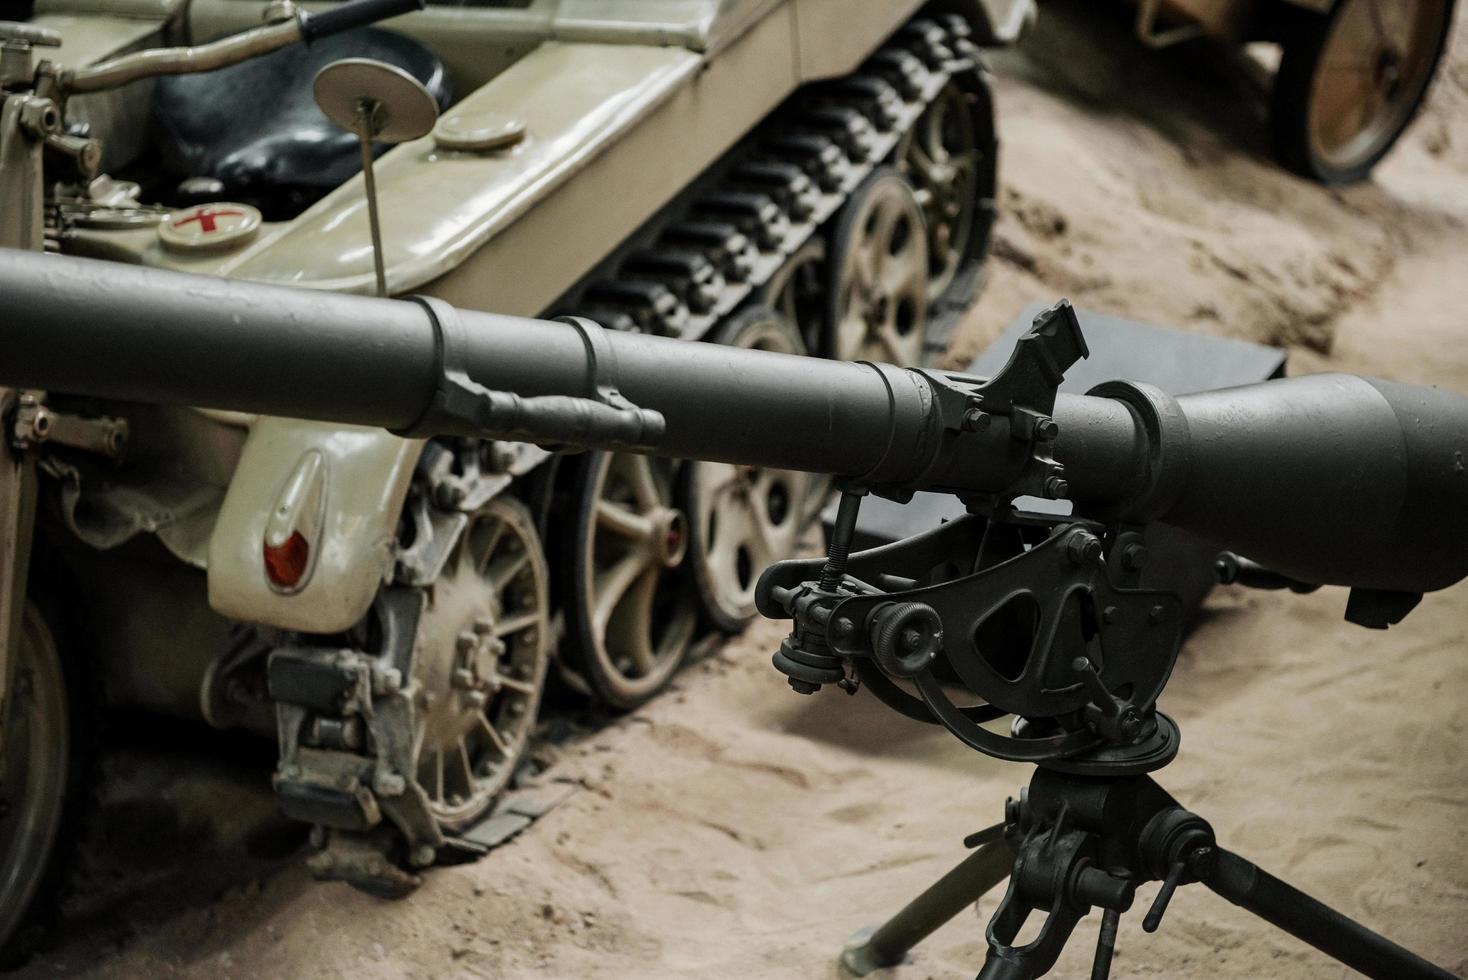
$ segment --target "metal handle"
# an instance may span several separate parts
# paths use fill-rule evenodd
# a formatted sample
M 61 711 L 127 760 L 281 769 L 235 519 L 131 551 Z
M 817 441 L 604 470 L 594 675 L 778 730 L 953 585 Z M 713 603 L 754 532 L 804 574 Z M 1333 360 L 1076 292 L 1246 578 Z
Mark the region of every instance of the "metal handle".
M 1264 590 L 1289 590 L 1298 594 L 1308 594 L 1318 590 L 1319 585 L 1299 581 L 1277 573 L 1244 557 L 1226 551 L 1220 553 L 1215 561 L 1215 575 L 1221 584 L 1236 584 L 1249 588 Z
M 302 13 L 298 15 L 301 37 L 307 44 L 324 37 L 400 15 L 423 9 L 426 0 L 353 0 L 331 9 L 313 14 Z
M 301 41 L 306 43 L 335 33 L 422 8 L 425 0 L 352 0 L 331 10 L 317 14 L 298 13 L 295 17 L 232 35 L 198 46 L 150 49 L 126 55 L 88 68 L 67 70 L 61 77 L 61 86 L 69 95 L 113 89 L 141 78 L 204 72 L 227 67 Z
M 197 46 L 150 49 L 126 55 L 83 69 L 69 69 L 61 75 L 61 87 L 68 95 L 113 89 L 142 78 L 203 72 L 225 67 L 265 54 L 301 40 L 301 27 L 294 18 L 278 23 L 260 27 Z

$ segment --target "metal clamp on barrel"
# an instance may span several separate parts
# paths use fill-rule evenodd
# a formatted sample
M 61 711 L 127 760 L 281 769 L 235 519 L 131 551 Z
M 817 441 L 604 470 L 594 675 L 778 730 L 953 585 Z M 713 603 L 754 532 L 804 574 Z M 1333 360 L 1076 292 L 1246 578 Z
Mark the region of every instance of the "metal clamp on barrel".
M 1112 381 L 1093 387 L 1087 395 L 1120 401 L 1132 411 L 1147 442 L 1147 463 L 1146 484 L 1140 494 L 1122 504 L 1116 516 L 1132 521 L 1145 522 L 1159 519 L 1170 509 L 1181 493 L 1188 475 L 1190 463 L 1190 437 L 1186 418 L 1174 397 L 1153 386 L 1129 381 Z
M 879 494 L 905 503 L 913 494 L 906 486 L 937 466 L 939 446 L 931 429 L 934 399 L 932 391 L 920 372 L 872 362 L 859 362 L 877 373 L 887 390 L 890 426 L 886 434 L 871 433 L 873 444 L 880 438 L 884 439 L 882 455 L 868 471 L 845 481 L 849 487 L 873 487 Z
M 617 450 L 650 450 L 656 446 L 666 429 L 661 413 L 635 407 L 616 391 L 615 360 L 599 326 L 587 320 L 566 320 L 579 331 L 587 346 L 588 372 L 587 393 L 580 397 L 559 395 L 524 398 L 511 393 L 491 390 L 473 379 L 467 363 L 467 347 L 457 310 L 440 299 L 416 296 L 407 298 L 425 308 L 434 327 L 439 369 L 437 388 L 423 415 L 409 426 L 394 433 L 408 438 L 436 435 L 492 436 L 550 446 L 575 445 Z

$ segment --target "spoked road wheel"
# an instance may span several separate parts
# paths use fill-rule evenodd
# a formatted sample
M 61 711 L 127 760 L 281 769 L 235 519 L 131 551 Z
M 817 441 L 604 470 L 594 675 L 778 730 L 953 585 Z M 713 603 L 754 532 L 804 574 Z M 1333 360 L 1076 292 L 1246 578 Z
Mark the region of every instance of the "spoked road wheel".
M 4 768 L 0 784 L 0 968 L 19 964 L 29 953 L 33 940 L 53 902 L 63 871 L 57 860 L 58 843 L 69 808 L 77 804 L 73 734 L 65 680 L 56 641 L 38 609 L 29 605 L 24 613 L 4 746 Z
M 433 586 L 420 629 L 420 648 L 415 659 L 414 678 L 420 686 L 417 780 L 428 796 L 429 809 L 444 831 L 458 832 L 481 818 L 510 780 L 524 753 L 539 705 L 549 657 L 549 571 L 531 513 L 515 499 L 496 498 L 472 514 Z
M 802 352 L 821 350 L 824 332 L 824 318 L 826 313 L 827 247 L 822 237 L 814 236 L 792 255 L 775 273 L 757 294 L 754 302 L 779 314 L 796 329 L 804 345 Z
M 952 81 L 922 115 L 898 152 L 898 168 L 911 182 L 924 215 L 927 237 L 929 271 L 928 298 L 930 306 L 941 303 L 967 304 L 978 279 L 969 273 L 981 262 L 986 251 L 994 217 L 994 195 L 997 180 L 994 123 L 991 103 L 986 92 L 979 93 Z M 955 289 L 963 289 L 968 295 L 954 295 Z
M 665 687 L 685 658 L 697 628 L 697 598 L 686 569 L 688 536 L 686 515 L 673 502 L 680 463 L 630 454 L 591 453 L 581 457 L 571 475 L 573 497 L 564 594 L 568 630 L 567 665 L 599 700 L 616 710 L 632 710 Z
M 1303 175 L 1334 185 L 1362 180 L 1389 151 L 1419 110 L 1445 47 L 1455 0 L 1339 0 L 1327 15 L 1301 13 L 1291 22 L 1274 91 L 1271 123 L 1274 147 L 1282 162 Z
M 736 632 L 744 628 L 756 615 L 754 592 L 759 575 L 772 563 L 792 556 L 801 531 L 811 515 L 816 480 L 811 474 L 695 460 L 686 465 L 684 490 L 689 524 L 689 560 L 705 616 L 721 632 Z M 807 350 L 793 324 L 784 316 L 768 308 L 751 307 L 732 317 L 711 339 L 718 344 L 790 354 L 804 354 Z
M 832 277 L 828 295 L 828 325 L 831 355 L 840 360 L 864 360 L 916 367 L 922 362 L 928 320 L 929 264 L 923 215 L 910 181 L 889 167 L 876 171 L 854 194 L 839 214 L 831 248 Z

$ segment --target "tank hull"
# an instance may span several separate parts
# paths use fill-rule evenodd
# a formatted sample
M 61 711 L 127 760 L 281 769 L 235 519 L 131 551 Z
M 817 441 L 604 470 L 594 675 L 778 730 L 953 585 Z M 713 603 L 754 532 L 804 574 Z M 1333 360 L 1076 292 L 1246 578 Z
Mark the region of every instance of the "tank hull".
M 475 822 L 515 768 L 551 657 L 567 682 L 620 709 L 640 704 L 670 679 L 702 621 L 737 629 L 743 611 L 708 619 L 698 606 L 718 589 L 691 590 L 687 541 L 709 543 L 711 523 L 692 536 L 687 472 L 634 473 L 611 456 L 555 468 L 537 446 L 402 435 L 277 417 L 214 417 L 168 408 L 135 419 L 155 458 L 177 459 L 183 503 L 137 492 L 149 475 L 135 460 L 77 470 L 83 488 L 133 513 L 141 533 L 64 549 L 79 582 L 128 581 L 95 610 L 97 651 L 117 702 L 259 731 L 272 712 L 282 757 L 274 781 L 285 812 L 329 830 L 319 872 L 380 892 L 397 889 Z M 386 289 L 514 315 L 586 314 L 616 328 L 745 346 L 769 341 L 833 354 L 839 280 L 857 204 L 875 206 L 874 179 L 905 217 L 917 295 L 877 304 L 904 332 L 912 364 L 930 354 L 927 321 L 962 308 L 946 286 L 929 288 L 928 246 L 951 189 L 970 219 L 949 240 L 959 294 L 974 287 L 995 205 L 993 107 L 974 38 L 1012 36 L 1030 3 L 943 2 L 922 18 L 920 0 L 700 0 L 670 5 L 631 0 L 534 0 L 522 8 L 437 6 L 386 24 L 431 48 L 459 93 L 428 135 L 396 145 L 373 163 Z M 222 240 L 204 227 L 233 203 L 222 199 L 179 210 L 138 205 L 137 194 L 47 203 L 45 244 L 68 253 L 328 292 L 366 294 L 376 291 L 365 176 L 358 173 L 292 216 Z M 151 11 L 151 35 L 196 45 L 257 24 L 264 5 L 253 0 L 201 0 Z M 641 507 L 625 528 L 658 528 L 643 586 L 606 598 L 606 542 L 600 514 Z M 43 16 L 61 18 L 81 35 L 106 31 L 107 13 L 82 0 L 43 0 Z M 602 608 L 662 594 L 659 619 L 678 625 L 646 644 L 626 624 L 652 619 Z M 774 496 L 760 506 L 809 516 L 778 473 L 758 482 Z M 524 133 L 492 147 L 468 149 L 454 136 L 501 127 Z M 811 322 L 796 289 L 816 270 L 822 300 Z M 497 730 L 488 744 L 458 723 L 480 710 Z M 148 149 L 122 144 L 119 168 L 147 169 Z M 357 387 L 376 409 L 385 385 L 364 376 Z M 361 686 L 323 701 L 320 692 L 350 674 Z M 196 438 L 203 420 L 229 435 L 229 446 Z M 148 515 L 171 507 L 188 517 L 149 527 Z M 187 220 L 198 224 L 194 246 L 168 233 Z M 338 370 L 326 354 L 306 365 L 307 373 Z M 444 755 L 469 762 L 444 777 Z M 152 184 L 165 201 L 185 191 Z M 394 862 L 360 860 L 363 847 Z

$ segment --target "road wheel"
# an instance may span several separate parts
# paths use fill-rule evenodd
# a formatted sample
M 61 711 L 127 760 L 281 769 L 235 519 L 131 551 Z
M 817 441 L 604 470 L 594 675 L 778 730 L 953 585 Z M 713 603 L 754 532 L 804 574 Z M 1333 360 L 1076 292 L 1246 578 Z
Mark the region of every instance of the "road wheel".
M 815 481 L 811 474 L 695 460 L 686 465 L 684 491 L 689 522 L 689 561 L 705 617 L 718 630 L 732 633 L 743 629 L 755 616 L 754 588 L 759 576 L 771 563 L 793 556 L 800 533 L 810 515 Z M 788 318 L 766 307 L 748 307 L 724 323 L 711 340 L 732 346 L 791 354 L 806 354 L 806 346 Z
M 3 746 L 4 766 L 0 784 L 0 967 L 17 965 L 29 956 L 55 909 L 68 869 L 69 831 L 86 797 L 77 752 L 82 746 L 85 718 L 77 717 L 68 701 L 68 689 L 56 640 L 37 607 L 27 605 L 21 626 L 14 681 Z
M 523 756 L 538 709 L 549 657 L 549 571 L 531 513 L 518 501 L 501 496 L 471 514 L 439 577 L 433 582 L 420 630 L 413 671 L 421 719 L 416 779 L 427 795 L 429 809 L 445 832 L 459 832 L 481 818 L 508 783 Z
M 783 264 L 757 294 L 755 302 L 776 312 L 797 329 L 803 344 L 803 352 L 820 350 L 823 336 L 827 286 L 827 249 L 825 241 L 819 235 L 810 239 Z
M 863 360 L 917 367 L 922 361 L 928 321 L 929 268 L 926 232 L 922 211 L 910 181 L 889 167 L 874 172 L 857 190 L 838 215 L 830 259 L 834 274 L 829 285 L 827 315 L 829 350 L 839 360 Z
M 569 553 L 562 566 L 568 579 L 563 589 L 567 624 L 566 665 L 598 700 L 617 710 L 632 710 L 659 692 L 681 665 L 695 635 L 698 615 L 696 592 L 686 572 L 687 516 L 674 503 L 673 491 L 681 463 L 628 454 L 588 453 L 581 457 L 570 474 L 572 527 L 565 539 Z
M 1339 0 L 1327 15 L 1296 12 L 1285 34 L 1283 56 L 1274 87 L 1271 123 L 1274 150 L 1283 163 L 1300 174 L 1332 185 L 1362 181 L 1388 152 L 1418 112 L 1445 47 L 1455 0 Z
M 986 86 L 976 88 L 956 80 L 949 82 L 908 133 L 898 154 L 898 167 L 911 182 L 925 218 L 928 249 L 930 305 L 968 305 L 977 289 L 978 277 L 975 273 L 987 251 L 995 213 L 995 191 L 997 183 L 997 146 L 992 105 Z

